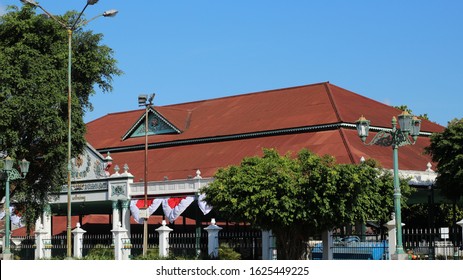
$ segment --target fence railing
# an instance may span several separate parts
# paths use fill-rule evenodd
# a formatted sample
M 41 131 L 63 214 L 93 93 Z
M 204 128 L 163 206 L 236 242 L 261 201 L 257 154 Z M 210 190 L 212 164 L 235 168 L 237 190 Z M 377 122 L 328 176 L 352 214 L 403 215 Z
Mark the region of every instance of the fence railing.
M 403 247 L 406 252 L 410 251 L 420 259 L 463 259 L 462 228 L 449 228 L 449 238 L 443 239 L 438 229 L 403 229 Z M 334 243 L 332 247 L 335 259 L 387 259 L 388 253 L 388 244 L 378 236 L 371 235 L 363 236 L 357 236 L 355 241 L 351 239 L 354 237 L 333 235 Z M 229 231 L 219 231 L 219 244 L 226 244 L 240 254 L 242 259 L 262 259 L 262 234 L 261 230 Z M 169 236 L 169 254 L 190 258 L 198 257 L 198 247 L 200 251 L 200 258 L 207 258 L 208 247 L 207 232 L 201 231 L 200 237 L 193 233 L 171 232 Z M 113 233 L 109 234 L 84 234 L 81 241 L 83 258 L 93 251 L 114 248 Z M 31 260 L 35 258 L 35 236 L 13 237 L 11 249 L 16 258 Z M 51 258 L 65 258 L 67 242 L 65 235 L 56 235 L 47 240 L 49 245 L 44 248 L 50 251 Z M 130 236 L 130 246 L 132 259 L 142 254 L 143 246 L 143 234 L 135 233 Z M 321 241 L 312 241 L 307 244 L 307 259 L 320 259 L 323 250 Z M 148 233 L 148 250 L 157 250 L 159 246 L 159 233 Z
M 463 259 L 463 244 L 462 227 L 451 227 L 447 229 L 449 233 L 445 235 L 441 233 L 440 228 L 410 229 L 407 228 L 403 229 L 403 248 L 420 259 L 452 259 L 454 258 Z

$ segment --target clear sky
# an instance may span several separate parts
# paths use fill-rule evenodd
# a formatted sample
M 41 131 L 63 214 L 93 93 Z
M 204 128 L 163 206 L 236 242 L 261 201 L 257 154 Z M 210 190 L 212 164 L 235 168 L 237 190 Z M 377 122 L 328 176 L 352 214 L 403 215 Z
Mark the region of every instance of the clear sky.
M 430 119 L 444 126 L 453 118 L 463 118 L 463 0 L 387 0 L 382 1 L 332 0 L 315 1 L 303 0 L 273 1 L 265 0 L 133 0 L 100 0 L 97 4 L 88 7 L 85 14 L 88 19 L 110 8 L 120 11 L 115 18 L 98 18 L 86 27 L 104 35 L 103 43 L 112 48 L 119 67 L 125 74 L 114 79 L 114 91 L 106 95 L 99 91 L 91 99 L 95 110 L 86 114 L 85 121 L 90 121 L 110 113 L 138 109 L 137 96 L 156 92 L 155 105 L 166 105 L 329 81 L 336 85 L 389 105 L 407 105 L 416 114 L 427 113 Z M 61 14 L 68 10 L 80 10 L 85 6 L 86 0 L 36 0 L 52 14 Z M 0 14 L 9 5 L 21 5 L 20 0 L 0 0 Z

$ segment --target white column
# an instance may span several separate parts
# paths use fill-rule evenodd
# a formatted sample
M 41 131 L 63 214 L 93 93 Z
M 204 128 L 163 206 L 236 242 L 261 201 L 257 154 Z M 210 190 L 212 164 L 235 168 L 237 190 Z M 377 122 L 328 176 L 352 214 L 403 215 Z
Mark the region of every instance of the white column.
M 388 259 L 390 260 L 392 259 L 391 256 L 396 250 L 396 231 L 395 220 L 395 216 L 393 216 L 391 220 L 384 224 L 384 225 L 388 230 Z
M 112 203 L 112 229 L 114 230 L 118 228 L 118 226 L 120 223 L 119 213 L 118 202 L 117 200 L 113 200 Z
M 128 236 L 130 236 L 130 211 L 128 211 L 130 202 L 130 200 L 123 200 L 125 201 L 121 201 L 122 207 L 122 212 L 121 217 L 122 227 L 124 227 L 127 231 Z
M 332 231 L 324 231 L 322 234 L 323 254 L 323 260 L 333 260 L 333 249 L 332 251 L 333 244 Z
M 47 236 L 49 234 L 43 227 L 43 225 L 39 225 L 39 229 L 35 231 L 35 246 L 36 244 L 35 253 L 35 259 L 43 259 L 50 258 L 51 254 L 47 254 L 46 255 L 47 251 L 51 251 L 51 248 L 48 248 L 48 246 L 51 246 L 51 239 L 48 239 Z M 49 255 L 48 257 L 46 256 Z
M 219 239 L 218 235 L 220 230 L 222 230 L 222 228 L 216 225 L 216 222 L 214 218 L 211 218 L 211 223 L 208 227 L 204 228 L 208 233 L 208 255 L 212 258 L 218 258 L 219 248 Z
M 74 241 L 73 246 L 73 257 L 77 259 L 78 259 L 82 258 L 83 240 L 83 234 L 87 232 L 86 231 L 82 229 L 80 223 L 78 223 L 77 222 L 76 227 L 72 232 L 74 236 L 73 241 Z
M 120 225 L 122 224 L 118 224 L 116 229 L 110 230 L 113 234 L 114 238 L 114 252 L 115 260 L 128 260 L 130 255 L 131 247 L 130 239 L 127 238 L 127 230 Z
M 169 252 L 168 253 L 169 245 L 169 234 L 174 230 L 166 226 L 166 222 L 164 219 L 162 222 L 162 226 L 156 229 L 157 232 L 159 232 L 159 256 L 163 257 L 167 257 Z
M 457 225 L 458 225 L 462 227 L 462 242 L 461 245 L 462 243 L 461 249 L 463 249 L 463 219 L 459 221 L 458 220 Z
M 391 216 L 391 220 L 383 225 L 387 228 L 388 228 L 388 239 L 389 251 L 388 255 L 390 260 L 398 260 L 400 256 L 403 261 L 404 259 L 408 258 L 408 254 L 402 254 L 398 255 L 394 253 L 396 253 L 396 247 L 397 243 L 396 236 L 396 226 L 395 215 L 394 212 Z M 402 227 L 406 224 L 402 223 Z

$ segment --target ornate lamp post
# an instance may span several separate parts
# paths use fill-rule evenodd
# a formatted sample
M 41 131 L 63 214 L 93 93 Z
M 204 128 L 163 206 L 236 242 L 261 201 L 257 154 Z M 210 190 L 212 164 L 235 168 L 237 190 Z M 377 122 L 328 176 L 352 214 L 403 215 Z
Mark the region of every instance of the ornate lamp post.
M 144 165 L 144 205 L 141 211 L 142 215 L 141 215 L 144 219 L 143 245 L 143 256 L 146 256 L 147 252 L 148 242 L 148 218 L 149 218 L 147 209 L 148 207 L 147 202 L 148 190 L 147 192 L 148 187 L 147 186 L 148 181 L 147 175 L 148 177 L 148 129 L 149 131 L 148 118 L 149 108 L 153 105 L 153 101 L 155 94 L 151 94 L 150 96 L 146 95 L 139 95 L 138 98 L 139 107 L 145 107 L 145 142 Z
M 365 143 L 370 127 L 370 121 L 362 116 L 356 121 L 356 125 L 359 137 L 361 138 L 362 142 L 368 145 L 392 146 L 393 151 L 394 201 L 394 205 L 396 229 L 396 240 L 397 244 L 395 253 L 398 257 L 404 253 L 402 241 L 401 203 L 401 194 L 398 170 L 398 149 L 400 146 L 411 145 L 415 144 L 418 136 L 420 132 L 421 120 L 405 111 L 400 115 L 398 117 L 399 127 L 397 127 L 397 120 L 394 115 L 392 119 L 392 129 L 384 130 L 380 130 L 375 136 L 370 143 Z
M 0 170 L 2 172 L 5 179 L 5 242 L 3 252 L 3 258 L 6 260 L 11 259 L 10 242 L 10 193 L 9 182 L 15 180 L 24 179 L 29 170 L 29 166 L 30 162 L 24 159 L 21 161 L 17 161 L 21 172 L 18 171 L 13 167 L 15 160 L 10 158 L 11 157 L 7 157 L 1 161 L 2 168 Z
M 102 16 L 105 17 L 114 17 L 119 12 L 116 10 L 110 10 L 106 11 L 102 14 L 100 14 L 87 21 L 79 22 L 82 15 L 88 6 L 96 4 L 99 0 L 87 0 L 86 4 L 74 22 L 70 23 L 66 23 L 56 17 L 43 8 L 43 7 L 33 0 L 19 0 L 25 4 L 29 4 L 39 8 L 51 18 L 62 26 L 68 33 L 68 103 L 68 131 L 67 168 L 67 239 L 67 257 L 71 258 L 72 251 L 71 249 L 72 245 L 71 224 L 71 173 L 72 169 L 71 160 L 71 119 L 72 89 L 71 85 L 72 77 L 71 79 L 72 61 L 72 34 L 76 29 L 85 25 L 97 18 Z

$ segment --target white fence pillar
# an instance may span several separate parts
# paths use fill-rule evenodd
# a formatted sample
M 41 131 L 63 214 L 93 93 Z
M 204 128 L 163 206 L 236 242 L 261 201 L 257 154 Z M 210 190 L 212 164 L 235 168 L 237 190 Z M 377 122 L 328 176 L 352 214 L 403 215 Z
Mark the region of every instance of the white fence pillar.
M 83 240 L 83 236 L 86 231 L 82 229 L 80 223 L 78 223 L 77 222 L 76 227 L 72 232 L 74 236 L 73 242 L 74 240 L 73 247 L 73 257 L 78 259 L 82 258 Z
M 157 232 L 159 232 L 159 256 L 162 257 L 167 257 L 169 252 L 169 234 L 174 230 L 166 226 L 166 222 L 164 219 L 162 222 L 162 226 L 156 229 Z
M 218 258 L 219 252 L 219 239 L 218 235 L 220 230 L 222 230 L 222 228 L 216 225 L 216 222 L 214 218 L 211 218 L 211 223 L 208 227 L 204 228 L 208 233 L 208 255 L 212 258 Z
M 114 254 L 115 260 L 128 260 L 131 253 L 131 243 L 129 237 L 128 239 L 127 231 L 126 229 L 122 227 L 120 223 L 119 223 L 117 228 L 110 231 L 113 233 L 114 239 Z
M 51 256 L 51 239 L 48 238 L 49 234 L 49 232 L 43 228 L 43 225 L 40 225 L 39 229 L 35 231 L 35 259 L 49 259 Z
M 326 260 L 333 260 L 333 248 L 332 250 L 333 244 L 332 231 L 324 231 L 322 234 L 323 254 L 323 259 Z
M 390 261 L 391 257 L 391 254 L 396 252 L 396 231 L 395 218 L 393 215 L 392 220 L 391 220 L 384 224 L 384 225 L 388 230 L 388 258 Z
M 397 255 L 396 252 L 397 245 L 396 232 L 396 227 L 395 214 L 393 213 L 391 217 L 391 220 L 385 224 L 383 225 L 388 228 L 388 240 L 389 250 L 388 256 L 390 260 L 403 260 L 408 258 L 407 254 L 403 254 Z M 402 227 L 406 224 L 402 223 Z

